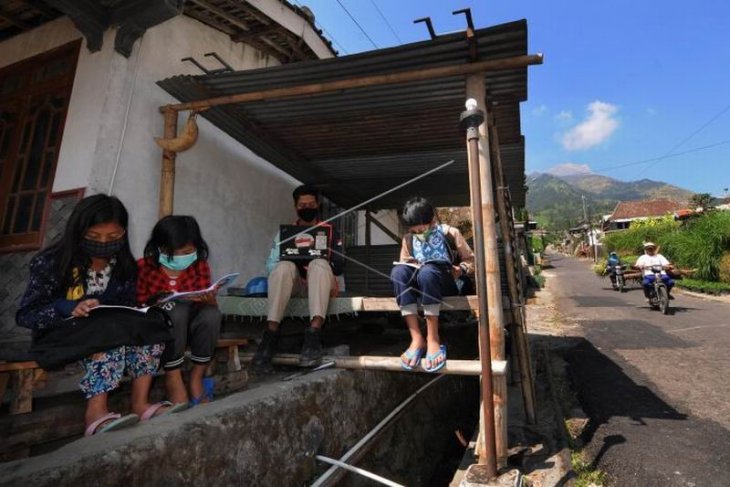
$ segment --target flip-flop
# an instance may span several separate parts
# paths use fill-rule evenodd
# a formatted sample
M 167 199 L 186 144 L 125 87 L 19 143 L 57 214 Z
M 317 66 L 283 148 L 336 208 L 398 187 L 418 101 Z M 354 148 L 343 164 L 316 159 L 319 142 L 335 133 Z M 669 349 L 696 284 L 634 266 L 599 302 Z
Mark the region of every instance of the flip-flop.
M 423 370 L 427 372 L 432 373 L 436 372 L 444 367 L 446 363 L 446 358 L 447 356 L 446 351 L 446 347 L 442 344 L 439 351 L 433 354 L 427 354 L 426 359 L 432 362 L 440 356 L 444 357 L 440 363 L 433 367 L 429 368 L 424 365 Z
M 86 429 L 84 435 L 87 436 L 91 436 L 100 433 L 109 432 L 131 426 L 139 422 L 140 418 L 135 414 L 131 414 L 123 416 L 117 413 L 108 413 L 90 424 Z M 101 425 L 106 422 L 108 423 L 101 426 Z
M 412 349 L 408 349 L 402 354 L 407 358 L 407 362 L 401 358 L 401 365 L 403 369 L 407 371 L 411 371 L 415 368 L 419 366 L 422 358 L 426 351 L 424 348 L 419 348 L 414 350 Z M 415 364 L 411 367 L 410 362 L 415 359 Z
M 173 413 L 182 410 L 182 407 L 179 407 L 173 411 L 175 407 L 180 405 L 173 405 L 173 403 L 169 401 L 162 401 L 152 405 L 144 411 L 140 418 L 140 421 L 147 421 L 155 417 Z M 156 416 L 157 411 L 163 407 L 168 407 L 168 410 Z
M 172 405 L 164 414 L 172 414 L 180 412 L 189 409 L 190 406 L 189 403 L 179 403 Z
M 214 393 L 215 383 L 213 378 L 207 377 L 203 379 L 203 386 L 204 392 L 197 398 L 193 397 L 191 398 L 189 404 L 188 402 L 189 407 L 193 407 L 199 405 L 205 401 L 208 402 L 212 402 L 214 397 Z

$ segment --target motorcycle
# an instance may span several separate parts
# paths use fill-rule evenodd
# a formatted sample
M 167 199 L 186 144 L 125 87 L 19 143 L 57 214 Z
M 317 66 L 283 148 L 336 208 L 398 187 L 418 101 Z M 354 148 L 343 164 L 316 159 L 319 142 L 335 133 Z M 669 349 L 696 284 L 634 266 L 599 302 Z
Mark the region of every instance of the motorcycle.
M 617 264 L 605 270 L 610 274 L 611 283 L 613 289 L 619 292 L 624 292 L 625 287 L 626 283 L 624 275 L 624 272 L 627 266 L 622 264 Z
M 654 280 L 649 291 L 649 302 L 653 309 L 659 310 L 666 315 L 669 311 L 669 293 L 665 284 L 662 280 L 662 271 L 666 269 L 662 266 L 651 266 L 650 269 L 654 276 Z

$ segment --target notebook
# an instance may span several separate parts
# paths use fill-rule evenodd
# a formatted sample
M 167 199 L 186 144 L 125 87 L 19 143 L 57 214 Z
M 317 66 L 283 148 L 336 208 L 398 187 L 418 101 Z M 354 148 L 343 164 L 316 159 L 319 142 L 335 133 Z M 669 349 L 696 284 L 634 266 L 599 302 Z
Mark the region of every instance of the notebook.
M 307 261 L 319 258 L 323 258 L 329 260 L 331 256 L 332 236 L 332 227 L 328 225 L 323 226 L 311 227 L 292 225 L 281 225 L 279 235 L 279 255 L 281 260 Z

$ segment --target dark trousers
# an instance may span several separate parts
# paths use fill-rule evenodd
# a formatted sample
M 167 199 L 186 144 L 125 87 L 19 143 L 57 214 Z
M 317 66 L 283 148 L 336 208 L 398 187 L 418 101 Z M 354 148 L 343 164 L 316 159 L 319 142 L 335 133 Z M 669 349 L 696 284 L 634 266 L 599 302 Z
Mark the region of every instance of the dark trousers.
M 439 304 L 444 296 L 458 295 L 458 289 L 451 273 L 450 266 L 433 264 L 429 263 L 418 269 L 404 265 L 395 265 L 391 272 L 391 277 L 397 302 L 400 307 L 415 304 L 419 301 L 424 305 Z
M 222 314 L 217 306 L 208 304 L 176 302 L 168 314 L 173 324 L 173 334 L 175 339 L 173 353 L 165 356 L 169 359 L 163 363 L 164 370 L 173 370 L 179 368 L 183 363 L 185 350 L 188 345 L 191 350 L 191 360 L 197 364 L 205 364 L 211 361 L 220 332 Z

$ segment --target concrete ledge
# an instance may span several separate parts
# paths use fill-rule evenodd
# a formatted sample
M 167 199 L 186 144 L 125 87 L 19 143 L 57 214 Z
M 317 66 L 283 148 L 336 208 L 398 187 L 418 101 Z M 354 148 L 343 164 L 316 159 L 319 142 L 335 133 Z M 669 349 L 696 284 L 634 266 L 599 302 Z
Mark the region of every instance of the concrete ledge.
M 318 469 L 314 456 L 317 452 L 337 457 L 364 434 L 397 404 L 423 384 L 429 377 L 381 372 L 321 371 L 287 382 L 269 383 L 178 414 L 161 417 L 125 430 L 81 439 L 46 455 L 0 464 L 0 485 L 64 486 L 105 485 L 300 485 L 313 477 Z M 464 379 L 451 377 L 447 389 L 459 386 Z M 438 393 L 456 404 L 450 391 L 442 390 Z M 407 432 L 400 432 L 409 443 L 413 440 Z M 394 463 L 391 450 L 388 463 Z

